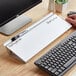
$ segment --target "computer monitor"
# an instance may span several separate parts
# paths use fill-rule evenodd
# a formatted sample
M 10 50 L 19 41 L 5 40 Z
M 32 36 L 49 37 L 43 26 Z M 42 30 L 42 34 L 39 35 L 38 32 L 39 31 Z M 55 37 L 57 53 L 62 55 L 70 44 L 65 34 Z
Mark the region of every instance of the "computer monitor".
M 28 10 L 41 2 L 43 1 L 41 0 L 0 0 L 0 32 L 5 34 L 8 35 L 12 34 L 14 32 L 23 26 L 31 21 L 31 18 L 26 17 L 24 14 L 24 12 Z

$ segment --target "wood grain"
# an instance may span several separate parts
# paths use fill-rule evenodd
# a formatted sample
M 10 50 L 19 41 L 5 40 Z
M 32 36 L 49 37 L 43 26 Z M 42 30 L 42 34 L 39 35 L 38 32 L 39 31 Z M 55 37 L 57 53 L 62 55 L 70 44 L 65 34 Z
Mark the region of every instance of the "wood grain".
M 43 2 L 35 7 L 26 12 L 25 15 L 26 15 L 32 18 L 32 22 L 23 27 L 14 33 L 10 36 L 6 36 L 2 34 L 0 34 L 0 76 L 49 76 L 47 73 L 41 70 L 37 67 L 34 65 L 34 61 L 44 54 L 45 53 L 51 48 L 54 46 L 68 35 L 76 29 L 71 28 L 70 30 L 69 30 L 64 34 L 57 39 L 53 42 L 47 46 L 47 47 L 42 50 L 36 55 L 32 58 L 25 64 L 24 64 L 20 61 L 13 58 L 14 57 L 9 56 L 7 51 L 8 51 L 3 45 L 5 41 L 9 39 L 23 30 L 27 28 L 36 22 L 41 19 L 49 13 L 48 8 L 48 0 L 43 0 Z M 66 12 L 68 12 L 70 10 L 76 10 L 76 0 L 69 0 L 68 8 Z M 76 73 L 76 66 L 75 66 L 67 72 L 64 76 L 76 76 L 75 73 L 76 75 L 75 71 Z M 62 13 L 58 14 L 63 16 L 64 19 L 66 17 L 66 13 L 64 14 L 60 14 Z

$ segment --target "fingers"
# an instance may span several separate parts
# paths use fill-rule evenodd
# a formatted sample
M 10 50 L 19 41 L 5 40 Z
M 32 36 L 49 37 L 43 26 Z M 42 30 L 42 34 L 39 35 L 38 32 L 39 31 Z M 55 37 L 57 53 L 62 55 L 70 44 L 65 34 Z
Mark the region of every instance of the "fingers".
M 76 28 L 76 14 L 71 14 L 73 15 L 69 15 L 66 19 L 66 21 L 70 23 L 72 26 Z
M 71 23 L 73 27 L 76 27 L 76 20 L 73 19 L 68 17 L 67 19 L 66 17 L 66 21 L 70 23 L 70 25 Z M 72 17 L 73 17 L 73 16 L 72 15 Z
M 66 21 L 70 23 L 73 23 L 75 21 L 70 18 L 66 18 Z

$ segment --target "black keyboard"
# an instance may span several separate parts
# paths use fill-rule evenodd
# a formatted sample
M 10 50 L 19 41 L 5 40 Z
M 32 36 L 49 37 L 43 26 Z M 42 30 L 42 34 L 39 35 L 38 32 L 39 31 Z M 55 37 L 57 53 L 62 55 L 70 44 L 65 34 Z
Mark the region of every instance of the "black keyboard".
M 40 58 L 36 61 L 35 60 L 35 65 L 36 65 L 40 68 L 47 72 L 52 76 L 63 76 L 65 72 L 67 72 L 70 68 L 76 64 L 76 31 L 74 32 L 63 40 L 58 44 L 50 50 Z

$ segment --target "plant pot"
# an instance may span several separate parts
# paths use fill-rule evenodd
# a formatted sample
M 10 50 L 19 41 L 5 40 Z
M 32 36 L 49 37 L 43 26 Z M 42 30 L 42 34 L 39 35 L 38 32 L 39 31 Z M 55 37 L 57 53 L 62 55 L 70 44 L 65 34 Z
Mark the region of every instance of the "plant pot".
M 55 3 L 55 8 L 56 12 L 60 12 L 61 13 L 67 11 L 68 2 L 64 4 L 61 4 Z

